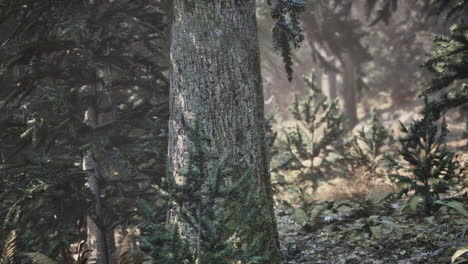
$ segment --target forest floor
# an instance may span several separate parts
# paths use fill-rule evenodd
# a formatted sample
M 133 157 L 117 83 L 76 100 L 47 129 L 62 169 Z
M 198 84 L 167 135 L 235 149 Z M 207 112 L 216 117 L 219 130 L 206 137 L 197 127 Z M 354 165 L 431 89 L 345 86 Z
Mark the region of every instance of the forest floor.
M 457 212 L 450 210 L 443 210 L 432 216 L 427 217 L 412 215 L 377 213 L 371 215 L 367 214 L 356 218 L 339 220 L 325 224 L 310 232 L 299 225 L 288 215 L 278 216 L 278 224 L 282 243 L 286 253 L 287 263 L 292 264 L 296 263 L 319 264 L 323 263 L 338 264 L 376 264 L 381 263 L 396 264 L 435 263 L 433 264 L 451 263 L 451 259 L 456 250 L 468 246 L 468 221 Z M 465 262 L 456 263 L 468 263 L 468 258 Z
M 422 212 L 412 213 L 401 213 L 399 209 L 409 199 L 395 200 L 388 204 L 370 204 L 366 196 L 355 199 L 339 198 L 340 194 L 331 194 L 337 188 L 323 185 L 319 188 L 317 197 L 308 205 L 310 214 L 306 216 L 300 214 L 294 209 L 304 205 L 283 206 L 277 205 L 276 209 L 280 236 L 283 248 L 286 253 L 287 263 L 292 264 L 300 263 L 315 264 L 329 263 L 334 264 L 415 264 L 419 263 L 436 264 L 452 263 L 451 259 L 455 252 L 459 249 L 468 247 L 468 219 L 455 210 L 445 207 L 440 209 L 430 217 Z M 407 125 L 416 117 L 423 106 L 422 102 L 397 107 L 399 108 L 386 107 L 382 104 L 377 111 L 382 123 L 388 128 L 392 128 L 398 135 L 399 121 Z M 463 166 L 468 167 L 468 143 L 462 134 L 467 132 L 459 112 L 454 111 L 446 116 L 448 126 L 451 131 L 448 137 L 448 146 L 459 154 Z M 468 201 L 466 186 L 447 197 L 455 197 L 467 207 Z M 457 263 L 468 263 L 468 253 L 457 259 Z M 280 126 L 284 127 L 291 126 L 292 122 L 286 121 Z M 361 119 L 366 119 L 365 112 L 361 108 Z M 358 130 L 364 123 L 357 125 Z M 378 192 L 383 190 L 374 190 Z

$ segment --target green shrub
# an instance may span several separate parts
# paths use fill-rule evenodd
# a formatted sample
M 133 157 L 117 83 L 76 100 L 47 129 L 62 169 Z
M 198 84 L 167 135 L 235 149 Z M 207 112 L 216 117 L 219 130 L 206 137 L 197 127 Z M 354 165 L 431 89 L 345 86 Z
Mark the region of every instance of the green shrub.
M 453 161 L 454 153 L 449 151 L 445 144 L 445 138 L 448 133 L 447 125 L 443 119 L 440 123 L 437 116 L 434 113 L 434 104 L 425 97 L 424 101 L 425 105 L 422 114 L 422 119 L 414 120 L 408 129 L 401 123 L 401 130 L 405 135 L 399 139 L 401 146 L 399 153 L 407 165 L 392 158 L 388 158 L 390 167 L 396 171 L 389 176 L 408 187 L 402 192 L 414 191 L 414 198 L 410 199 L 411 207 L 415 208 L 421 199 L 426 214 L 430 214 L 434 212 L 436 201 L 440 199 L 440 195 L 448 191 L 453 184 L 453 180 L 457 177 L 456 172 L 457 164 Z
M 332 175 L 329 176 L 330 168 L 334 160 L 329 158 L 334 151 L 334 145 L 345 132 L 344 125 L 344 116 L 340 108 L 338 99 L 331 101 L 317 89 L 312 76 L 304 78 L 309 89 L 306 99 L 300 102 L 297 97 L 291 109 L 291 112 L 296 122 L 295 129 L 290 129 L 285 132 L 286 142 L 284 142 L 284 152 L 278 165 L 273 167 L 273 171 L 287 170 L 285 171 L 300 170 L 299 177 L 301 182 L 307 182 L 312 184 L 312 188 L 316 189 L 320 180 L 330 179 Z

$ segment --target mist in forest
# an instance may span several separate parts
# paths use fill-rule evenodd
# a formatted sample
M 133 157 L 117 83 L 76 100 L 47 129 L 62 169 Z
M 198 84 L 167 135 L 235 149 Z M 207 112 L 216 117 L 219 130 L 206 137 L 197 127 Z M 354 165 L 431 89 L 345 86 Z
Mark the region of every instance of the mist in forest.
M 468 0 L 206 0 L 0 0 L 0 264 L 353 264 L 468 263 Z

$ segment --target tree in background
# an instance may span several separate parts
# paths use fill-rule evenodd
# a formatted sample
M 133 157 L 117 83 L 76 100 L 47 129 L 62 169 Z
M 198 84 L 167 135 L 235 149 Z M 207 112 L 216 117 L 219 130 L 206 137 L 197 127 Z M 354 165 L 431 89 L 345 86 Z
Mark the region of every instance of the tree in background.
M 295 127 L 285 131 L 285 141 L 280 143 L 277 148 L 283 151 L 275 151 L 279 154 L 273 157 L 273 171 L 280 182 L 286 182 L 284 174 L 288 174 L 292 171 L 298 171 L 296 182 L 300 187 L 300 192 L 315 191 L 318 187 L 321 181 L 329 180 L 336 176 L 331 169 L 331 164 L 338 162 L 332 158 L 341 137 L 345 134 L 344 124 L 345 118 L 340 108 L 338 99 L 332 100 L 323 95 L 314 82 L 313 78 L 309 77 L 304 79 L 308 88 L 306 92 L 308 95 L 305 100 L 296 99 L 291 108 L 291 112 L 295 119 L 296 123 Z
M 258 34 L 261 57 L 263 84 L 264 82 L 265 103 L 266 111 L 274 110 L 277 107 L 286 107 L 290 102 L 291 96 L 283 96 L 287 94 L 295 93 L 300 94 L 304 91 L 302 77 L 303 74 L 309 73 L 311 65 L 309 61 L 303 60 L 301 56 L 303 47 L 304 34 L 300 16 L 305 9 L 304 1 L 286 0 L 275 0 L 273 1 L 257 1 L 257 8 Z M 283 68 L 277 67 L 283 63 Z M 309 65 L 306 67 L 302 66 L 305 64 Z
M 423 64 L 429 71 L 435 75 L 429 83 L 428 87 L 424 90 L 424 94 L 438 94 L 442 98 L 433 106 L 441 113 L 451 108 L 463 105 L 468 101 L 468 90 L 465 85 L 459 82 L 467 78 L 466 72 L 467 40 L 466 34 L 467 34 L 466 18 L 465 14 L 468 9 L 468 1 L 443 0 L 431 1 L 416 1 L 411 8 L 417 10 L 410 13 L 407 20 L 405 20 L 403 25 L 408 26 L 408 19 L 414 17 L 413 23 L 416 27 L 414 30 L 418 31 L 425 27 L 431 26 L 434 33 L 443 34 L 436 37 L 433 42 L 434 46 L 429 59 Z M 383 21 L 388 24 L 395 16 L 398 6 L 402 7 L 398 0 L 388 0 L 380 1 L 366 0 L 366 7 L 369 17 L 374 13 L 372 25 L 379 21 Z M 446 29 L 448 24 L 449 30 Z
M 408 103 L 421 91 L 429 78 L 429 74 L 421 67 L 426 57 L 426 51 L 430 48 L 431 42 L 431 34 L 437 31 L 433 21 L 427 21 L 425 13 L 426 6 L 424 1 L 396 1 L 398 9 L 391 8 L 392 4 L 388 3 L 382 6 L 367 6 L 366 15 L 362 15 L 364 21 L 370 21 L 370 25 L 366 26 L 366 31 L 370 33 L 365 37 L 364 42 L 368 47 L 373 59 L 367 63 L 364 67 L 366 73 L 366 83 L 370 91 L 376 94 L 390 94 L 392 100 L 392 104 L 396 107 L 403 104 Z M 381 12 L 392 16 L 385 19 L 376 20 Z M 378 11 L 387 6 L 388 11 Z
M 341 73 L 343 80 L 343 87 L 342 94 L 345 114 L 348 118 L 349 125 L 352 127 L 357 124 L 358 120 L 357 115 L 357 91 L 362 84 L 361 74 L 361 68 L 363 63 L 371 59 L 366 47 L 362 44 L 362 40 L 365 35 L 361 22 L 352 16 L 353 5 L 353 1 L 308 1 L 306 11 L 301 18 L 303 23 L 308 42 L 311 49 L 311 57 L 321 69 L 329 75 L 329 93 L 333 99 L 337 95 L 336 78 L 336 73 Z
M 302 96 L 304 91 L 302 76 L 309 74 L 311 68 L 315 69 L 318 86 L 322 86 L 322 78 L 327 75 L 329 90 L 327 94 L 333 99 L 338 96 L 338 77 L 347 77 L 343 82 L 343 100 L 349 109 L 350 119 L 354 120 L 355 106 L 358 100 L 358 92 L 363 86 L 361 66 L 370 59 L 367 49 L 362 42 L 366 32 L 362 22 L 355 18 L 355 5 L 353 1 L 277 1 L 281 2 L 297 2 L 297 8 L 302 7 L 301 11 L 292 17 L 300 18 L 300 31 L 305 37 L 306 42 L 297 53 L 291 53 L 290 59 L 296 64 L 294 78 L 290 85 L 281 78 L 275 77 L 275 83 L 270 84 L 271 88 L 264 92 L 271 95 L 271 99 L 281 106 L 289 105 L 288 97 L 279 94 L 284 94 L 288 91 L 269 91 L 287 87 L 291 91 Z M 270 50 L 269 32 L 271 23 L 268 6 L 260 4 L 258 12 L 260 21 L 259 30 L 264 69 L 268 81 L 270 74 L 274 76 L 279 75 L 277 66 L 279 59 Z M 293 25 L 297 24 L 292 21 L 288 24 Z
M 399 153 L 407 163 L 398 162 L 392 158 L 389 159 L 390 165 L 396 172 L 389 175 L 396 179 L 398 183 L 407 186 L 400 192 L 407 194 L 409 190 L 415 191 L 413 197 L 414 201 L 408 203 L 413 203 L 415 208 L 421 197 L 425 214 L 431 214 L 435 212 L 435 207 L 442 194 L 446 193 L 454 185 L 455 179 L 459 176 L 456 172 L 458 165 L 454 160 L 454 153 L 448 150 L 445 144 L 445 138 L 448 132 L 446 121 L 438 122 L 439 118 L 438 113 L 432 102 L 430 102 L 426 96 L 424 99 L 425 106 L 421 114 L 422 118 L 412 122 L 409 128 L 402 125 L 401 130 L 405 135 L 399 139 L 401 146 Z
M 173 81 L 170 156 L 174 170 L 166 174 L 168 104 L 169 26 L 173 1 L 163 0 L 4 1 L 0 0 L 0 168 L 0 263 L 34 262 L 142 264 L 144 256 L 153 263 L 226 263 L 239 262 L 281 263 L 281 259 L 272 204 L 268 166 L 271 157 L 267 150 L 277 135 L 265 136 L 254 1 L 212 1 L 178 0 L 173 48 Z M 313 213 L 306 187 L 317 187 L 318 180 L 350 175 L 347 182 L 362 186 L 359 178 L 380 174 L 383 155 L 391 153 L 392 138 L 372 112 L 368 130 L 364 128 L 347 144 L 343 144 L 343 117 L 337 100 L 327 101 L 320 92 L 323 76 L 328 75 L 330 97 L 337 97 L 339 80 L 344 80 L 343 92 L 352 125 L 357 122 L 356 108 L 362 88 L 369 84 L 376 91 L 390 91 L 397 102 L 399 91 L 412 92 L 424 83 L 421 71 L 413 71 L 423 58 L 421 44 L 429 43 L 427 33 L 437 32 L 432 53 L 425 66 L 435 75 L 423 94 L 433 96 L 426 103 L 423 119 L 415 121 L 404 133 L 400 155 L 411 164 L 393 163 L 409 170 L 395 176 L 419 194 L 409 199 L 410 208 L 422 199 L 431 213 L 441 206 L 448 206 L 467 214 L 462 204 L 447 200 L 444 195 L 455 179 L 454 155 L 441 144 L 447 132 L 444 122 L 436 124 L 447 110 L 467 103 L 466 66 L 467 28 L 464 19 L 468 2 L 459 0 L 415 1 L 411 3 L 394 0 L 309 0 L 275 0 L 264 4 L 268 22 L 261 25 L 262 47 L 278 52 L 279 57 L 266 52 L 267 70 L 276 82 L 278 75 L 285 76 L 282 90 L 292 86 L 299 95 L 293 107 L 292 116 L 301 124 L 285 135 L 289 149 L 283 150 L 288 160 L 275 169 L 300 171 L 299 188 L 290 187 L 280 176 L 277 183 L 303 202 L 300 209 L 310 218 L 325 216 L 310 231 L 337 220 L 328 213 L 338 208 L 330 204 Z M 314 67 L 314 77 L 305 81 L 316 94 L 302 93 L 300 81 L 289 85 L 287 80 L 308 72 Z M 293 72 L 292 64 L 303 61 L 305 66 Z M 303 51 L 293 53 L 306 40 Z M 80 256 L 78 262 L 71 259 L 71 254 Z M 282 59 L 286 73 L 279 66 Z M 177 224 L 167 225 L 168 218 Z M 305 24 L 300 24 L 300 13 Z

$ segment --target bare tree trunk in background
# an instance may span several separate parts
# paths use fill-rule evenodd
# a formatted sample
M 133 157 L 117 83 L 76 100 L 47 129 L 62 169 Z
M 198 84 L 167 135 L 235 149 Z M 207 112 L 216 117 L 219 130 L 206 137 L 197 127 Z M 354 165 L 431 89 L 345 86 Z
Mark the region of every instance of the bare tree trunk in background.
M 107 264 L 108 260 L 106 242 L 105 234 L 101 229 L 94 221 L 91 216 L 87 216 L 87 221 L 86 225 L 87 229 L 87 246 L 90 251 L 91 249 L 87 263 L 90 264 Z M 87 151 L 83 158 L 83 170 L 87 172 L 87 180 L 89 187 L 94 195 L 95 201 L 95 208 L 96 218 L 99 219 L 99 215 L 102 213 L 101 194 L 98 179 L 99 168 L 97 162 L 94 160 L 92 151 Z M 84 121 L 90 128 L 96 128 L 98 124 L 97 112 L 96 105 L 89 105 L 85 113 Z M 97 94 L 97 87 L 92 87 L 92 93 L 96 98 Z M 89 0 L 89 5 L 92 6 L 95 4 L 95 0 Z
M 333 100 L 337 98 L 337 79 L 336 72 L 332 71 L 330 71 L 326 74 L 328 75 L 328 81 L 329 97 L 332 101 Z M 332 61 L 330 63 L 336 66 L 335 59 L 332 59 Z
M 169 146 L 169 157 L 173 175 L 179 185 L 184 182 L 181 172 L 187 165 L 187 153 L 190 143 L 187 133 L 195 118 L 199 120 L 201 132 L 208 138 L 202 142 L 204 148 L 219 157 L 226 156 L 228 161 L 252 166 L 252 177 L 246 180 L 257 184 L 258 203 L 264 205 L 258 217 L 259 222 L 267 222 L 257 231 L 261 235 L 261 254 L 269 253 L 271 259 L 269 263 L 274 264 L 283 263 L 273 206 L 272 192 L 270 180 L 268 151 L 265 140 L 264 102 L 260 69 L 259 47 L 257 37 L 255 0 L 234 1 L 228 0 L 201 1 L 196 0 L 175 0 L 172 33 L 171 60 L 172 66 L 170 97 Z M 187 239 L 197 242 L 196 234 L 189 233 Z M 176 214 L 172 220 L 178 219 Z
M 303 76 L 302 73 L 294 72 L 293 79 L 291 82 L 287 83 L 286 83 L 285 87 L 288 87 L 288 84 L 293 84 L 293 90 L 296 95 L 300 97 L 302 97 L 306 95 L 306 90 L 304 84 Z M 283 92 L 286 94 L 283 97 L 287 100 L 288 100 L 288 92 L 287 90 Z M 287 102 L 286 105 L 290 102 L 288 101 Z M 310 74 L 310 71 L 309 73 L 306 74 Z
M 343 70 L 343 92 L 344 110 L 346 117 L 347 115 L 349 126 L 353 127 L 357 124 L 358 120 L 357 115 L 357 111 L 356 92 L 357 86 L 356 69 L 350 54 L 345 52 L 342 56 Z
M 315 68 L 313 74 L 314 74 L 313 79 L 314 83 L 316 87 L 320 93 L 317 94 L 317 96 L 314 101 L 316 102 L 314 103 L 318 103 L 325 98 L 326 94 L 324 90 L 323 83 L 323 78 L 324 74 L 322 69 L 319 68 Z
M 107 264 L 115 264 L 116 260 L 114 255 L 116 251 L 116 246 L 114 232 L 114 226 L 99 226 L 89 215 L 87 218 L 87 243 L 88 247 L 91 251 L 88 263 Z M 83 158 L 83 170 L 88 171 L 88 181 L 89 187 L 93 193 L 95 198 L 95 216 L 98 221 L 104 219 L 103 204 L 101 197 L 101 188 L 99 185 L 99 177 L 109 177 L 105 168 L 105 162 L 99 160 L 95 160 L 92 152 L 88 151 Z M 103 120 L 106 118 L 109 119 L 109 116 L 104 113 L 100 113 L 98 103 L 98 91 L 101 91 L 104 85 L 102 81 L 103 74 L 99 68 L 96 72 L 97 82 L 91 89 L 95 98 L 93 104 L 89 106 L 85 114 L 85 121 L 91 128 L 95 128 L 112 120 Z M 95 0 L 89 0 L 89 8 L 94 8 L 93 6 L 100 2 Z M 113 0 L 101 0 L 104 1 L 113 2 Z
M 323 91 L 324 93 L 322 84 L 323 78 L 323 70 L 321 69 L 317 69 L 315 72 L 315 78 L 316 78 L 315 80 L 317 87 L 323 94 Z
M 105 222 L 104 219 L 111 219 L 103 210 L 103 203 L 101 195 L 102 190 L 99 184 L 99 178 L 110 179 L 112 164 L 107 156 L 100 160 L 96 160 L 92 152 L 88 151 L 85 155 L 83 161 L 83 170 L 87 171 L 88 175 L 88 181 L 89 187 L 93 193 L 95 198 L 95 215 L 96 219 L 101 220 L 101 226 L 97 225 L 89 215 L 87 218 L 87 242 L 89 249 L 93 250 L 90 255 L 96 259 L 97 263 L 102 264 L 116 264 L 115 256 L 116 248 L 113 222 Z M 92 88 L 95 99 L 93 103 L 88 108 L 85 113 L 85 123 L 92 128 L 95 128 L 111 122 L 115 119 L 113 112 L 108 110 L 105 113 L 101 108 L 108 108 L 113 103 L 110 95 L 104 101 L 101 97 L 99 101 L 97 96 L 105 97 L 102 95 L 98 95 L 97 91 L 103 90 L 103 84 L 98 80 L 97 86 Z M 101 76 L 103 73 L 98 70 L 97 75 Z M 93 263 L 91 258 L 88 263 Z M 98 100 L 100 105 L 96 105 Z
M 161 7 L 164 12 L 165 12 L 165 16 L 167 20 L 167 25 L 172 25 L 171 24 L 173 20 L 173 0 L 161 0 Z M 169 34 L 165 34 L 164 33 L 162 46 L 164 47 L 164 51 L 167 51 L 168 57 L 168 61 L 167 59 L 168 63 L 170 59 L 169 56 L 169 52 L 171 44 L 171 30 L 170 26 L 168 28 L 169 30 L 166 32 Z
M 108 264 L 109 258 L 107 250 L 105 233 L 93 220 L 89 215 L 87 218 L 87 244 L 89 249 L 91 250 L 88 262 L 90 264 Z M 94 194 L 95 202 L 95 209 L 96 217 L 98 220 L 102 213 L 101 193 L 98 181 L 99 175 L 99 168 L 98 161 L 94 160 L 92 151 L 88 151 L 84 156 L 83 161 L 83 170 L 87 172 L 88 182 L 89 187 Z M 92 128 L 97 127 L 97 111 L 94 105 L 88 107 L 85 113 L 85 123 Z

